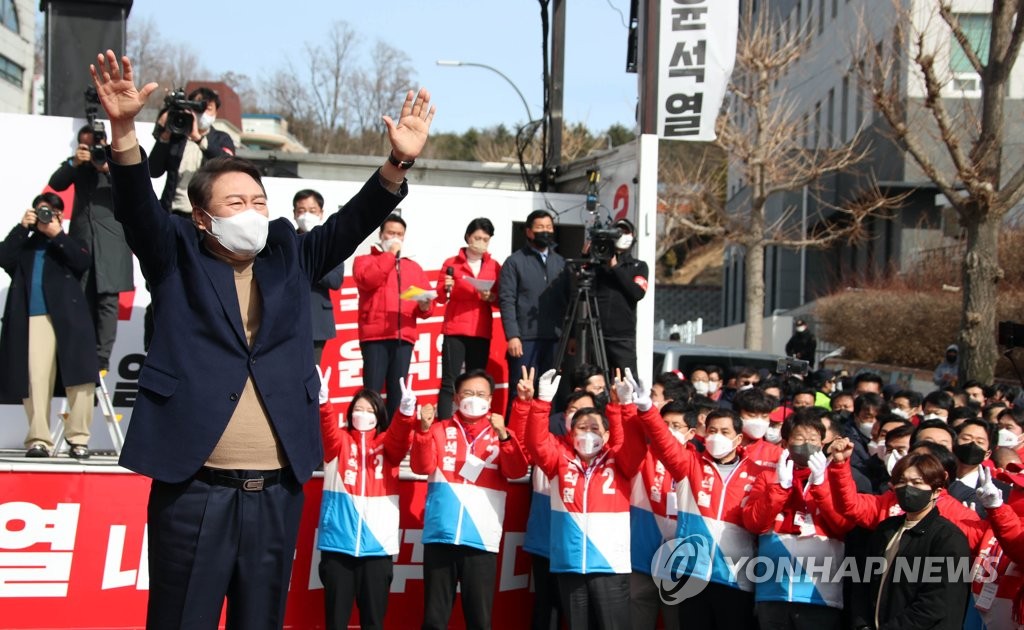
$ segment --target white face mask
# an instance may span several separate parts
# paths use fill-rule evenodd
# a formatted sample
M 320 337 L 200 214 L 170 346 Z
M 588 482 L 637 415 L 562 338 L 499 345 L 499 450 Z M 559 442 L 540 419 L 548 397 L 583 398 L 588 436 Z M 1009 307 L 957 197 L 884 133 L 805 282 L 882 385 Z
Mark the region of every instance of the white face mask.
M 1011 430 L 1007 428 L 1001 428 L 998 432 L 998 446 L 1016 449 L 1019 441 L 1019 436 Z
M 480 418 L 486 415 L 490 410 L 490 401 L 477 396 L 471 396 L 460 400 L 459 406 L 459 410 L 462 415 L 467 418 L 474 419 Z
M 694 388 L 696 393 L 700 395 L 706 395 L 710 392 L 709 382 L 705 381 L 693 381 Z
M 398 243 L 400 246 L 403 242 L 403 239 L 394 238 L 383 240 L 380 243 L 380 247 L 384 252 L 388 252 L 394 244 Z
M 685 445 L 688 440 L 686 433 L 675 429 L 669 429 L 674 438 L 681 444 Z
M 744 391 L 748 390 L 753 389 L 753 385 L 752 384 L 749 384 L 739 387 L 738 391 Z
M 723 435 L 717 433 L 709 436 L 705 439 L 705 447 L 713 459 L 721 459 L 732 452 L 735 448 L 733 440 Z
M 776 424 L 768 427 L 764 437 L 766 441 L 773 444 L 777 444 L 781 442 L 781 424 Z
M 238 255 L 254 257 L 265 247 L 269 228 L 269 221 L 268 217 L 251 208 L 230 217 L 215 217 L 203 211 L 211 220 L 211 226 L 207 231 L 212 236 L 226 249 Z
M 874 421 L 868 422 L 858 423 L 858 428 L 864 437 L 871 439 L 872 435 L 872 431 L 874 426 Z
M 197 121 L 197 125 L 200 130 L 203 131 L 209 130 L 213 125 L 216 120 L 216 115 L 211 114 L 207 112 L 203 112 Z
M 751 418 L 742 420 L 743 428 L 742 428 L 744 435 L 752 439 L 759 439 L 764 437 L 770 425 L 769 419 L 761 417 L 763 418 Z
M 604 444 L 603 438 L 597 434 L 589 431 L 575 437 L 574 441 L 575 447 L 578 453 L 584 456 L 590 456 L 595 454 L 600 451 Z
M 870 456 L 876 456 L 880 460 L 885 460 L 886 456 L 886 447 L 884 442 L 878 442 L 871 440 L 866 447 Z
M 909 419 L 910 415 L 908 412 L 899 407 L 895 407 L 891 409 L 891 413 L 896 416 L 903 419 Z
M 310 212 L 306 212 L 298 217 L 296 220 L 299 228 L 304 232 L 309 232 L 315 227 L 321 225 L 321 217 Z
M 900 455 L 898 451 L 891 451 L 885 459 L 885 465 L 888 473 L 891 474 L 897 462 L 901 459 L 902 455 Z
M 629 249 L 632 245 L 634 241 L 634 237 L 629 234 L 622 234 L 617 240 L 615 245 L 616 249 L 621 251 Z
M 352 425 L 355 430 L 360 431 L 367 431 L 371 430 L 377 426 L 377 416 L 373 412 L 361 411 L 352 411 Z
M 797 326 L 798 327 L 795 327 L 796 332 L 797 332 L 801 333 L 806 331 L 808 327 L 804 326 Z
M 720 385 L 720 381 L 708 381 L 708 393 L 713 394 L 718 391 Z
M 923 421 L 934 420 L 940 420 L 945 421 L 947 419 L 935 413 L 930 413 L 923 416 Z

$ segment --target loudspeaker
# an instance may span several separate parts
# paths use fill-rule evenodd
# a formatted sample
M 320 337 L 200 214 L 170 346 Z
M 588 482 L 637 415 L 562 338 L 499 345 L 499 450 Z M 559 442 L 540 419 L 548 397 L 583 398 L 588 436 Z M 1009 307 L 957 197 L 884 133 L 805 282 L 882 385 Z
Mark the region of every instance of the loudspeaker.
M 110 48 L 119 56 L 124 54 L 126 41 L 126 20 L 134 0 L 41 0 L 41 10 L 45 11 L 46 27 L 45 115 L 82 117 L 84 113 L 84 91 L 92 82 L 89 70 L 90 63 L 95 63 L 97 54 Z

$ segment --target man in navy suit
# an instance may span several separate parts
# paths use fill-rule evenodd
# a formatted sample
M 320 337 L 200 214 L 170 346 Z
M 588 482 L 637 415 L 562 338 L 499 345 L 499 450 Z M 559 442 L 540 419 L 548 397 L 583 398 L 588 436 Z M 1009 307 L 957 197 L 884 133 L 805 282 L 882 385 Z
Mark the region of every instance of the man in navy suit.
M 90 69 L 111 128 L 110 158 L 116 216 L 151 288 L 155 318 L 153 342 L 139 379 L 139 391 L 120 464 L 153 479 L 148 509 L 150 591 L 147 628 L 215 628 L 226 596 L 228 628 L 281 628 L 302 503 L 302 486 L 322 459 L 317 410 L 319 379 L 314 368 L 308 293 L 312 284 L 350 255 L 408 193 L 404 175 L 425 144 L 433 114 L 427 90 L 408 94 L 397 122 L 384 116 L 392 149 L 388 159 L 341 211 L 307 234 L 296 234 L 287 218 L 268 222 L 267 201 L 258 170 L 250 162 L 229 156 L 209 161 L 196 173 L 188 187 L 192 221 L 166 213 L 155 196 L 133 122 L 157 83 L 136 89 L 130 61 L 107 50 Z

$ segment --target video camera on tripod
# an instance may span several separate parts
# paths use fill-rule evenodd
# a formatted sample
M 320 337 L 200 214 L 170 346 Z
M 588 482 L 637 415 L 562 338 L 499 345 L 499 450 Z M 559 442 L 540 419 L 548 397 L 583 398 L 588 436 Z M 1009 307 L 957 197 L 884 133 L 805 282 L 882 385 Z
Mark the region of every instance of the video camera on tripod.
M 609 221 L 595 218 L 594 223 L 587 228 L 587 239 L 590 244 L 584 264 L 600 265 L 609 263 L 616 255 L 616 243 L 621 234 L 619 230 L 611 225 Z M 600 172 L 595 169 L 590 169 L 586 172 L 588 179 L 588 186 L 585 206 L 588 212 L 596 216 L 598 208 L 598 198 L 600 178 Z
M 106 133 L 104 124 L 98 118 L 100 102 L 95 87 L 91 86 L 84 91 L 85 105 L 85 113 L 88 125 L 91 129 L 93 136 L 93 141 L 90 147 L 90 158 L 94 165 L 101 165 L 106 163 L 106 153 L 103 143 L 106 139 Z

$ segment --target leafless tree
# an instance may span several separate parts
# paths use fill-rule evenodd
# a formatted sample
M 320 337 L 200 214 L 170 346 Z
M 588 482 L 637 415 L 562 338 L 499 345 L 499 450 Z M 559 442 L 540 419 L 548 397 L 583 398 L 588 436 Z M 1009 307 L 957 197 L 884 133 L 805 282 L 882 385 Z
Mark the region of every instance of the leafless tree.
M 860 77 L 868 85 L 875 106 L 889 124 L 894 139 L 914 160 L 954 209 L 965 232 L 966 249 L 962 264 L 962 304 L 959 339 L 961 378 L 991 382 L 998 357 L 995 335 L 997 289 L 1003 274 L 999 264 L 998 236 L 1005 214 L 1024 197 L 1024 164 L 1006 166 L 1004 113 L 1011 73 L 1018 59 L 1024 37 L 1024 0 L 994 0 L 991 4 L 988 50 L 975 49 L 950 2 L 926 3 L 930 15 L 915 15 L 896 4 L 897 15 L 887 47 L 874 48 L 871 68 Z M 980 79 L 980 98 L 968 98 L 956 89 L 946 56 L 949 50 L 949 34 Z M 923 87 L 923 109 L 914 109 L 901 90 L 898 72 L 891 72 L 906 58 L 911 64 L 911 79 Z M 1008 177 L 1003 178 L 1002 169 L 1007 168 Z
M 127 27 L 126 53 L 132 60 L 136 73 L 147 81 L 157 82 L 161 87 L 154 97 L 149 100 L 146 109 L 149 116 L 155 116 L 155 112 L 162 106 L 162 96 L 177 88 L 183 88 L 190 79 L 207 76 L 209 71 L 200 63 L 199 57 L 192 46 L 177 42 L 170 42 L 163 37 L 157 24 L 150 16 L 142 18 L 130 18 Z
M 671 233 L 723 238 L 745 251 L 745 347 L 761 349 L 765 298 L 764 257 L 767 246 L 824 248 L 843 240 L 857 239 L 865 220 L 895 203 L 869 184 L 857 195 L 834 204 L 821 196 L 822 178 L 851 169 L 866 159 L 867 153 L 858 136 L 841 145 L 834 137 L 808 143 L 808 118 L 801 118 L 796 111 L 799 100 L 786 89 L 786 76 L 807 50 L 808 37 L 786 37 L 781 24 L 772 20 L 769 10 L 754 11 L 752 3 L 746 3 L 741 15 L 735 68 L 730 87 L 732 105 L 719 119 L 717 144 L 725 151 L 729 163 L 744 185 L 731 210 L 717 203 L 707 181 L 697 181 L 695 187 L 673 189 L 661 199 Z M 804 232 L 797 205 L 789 205 L 769 211 L 769 200 L 779 194 L 806 188 L 814 196 L 820 211 L 813 228 Z M 690 208 L 679 208 L 684 199 Z

